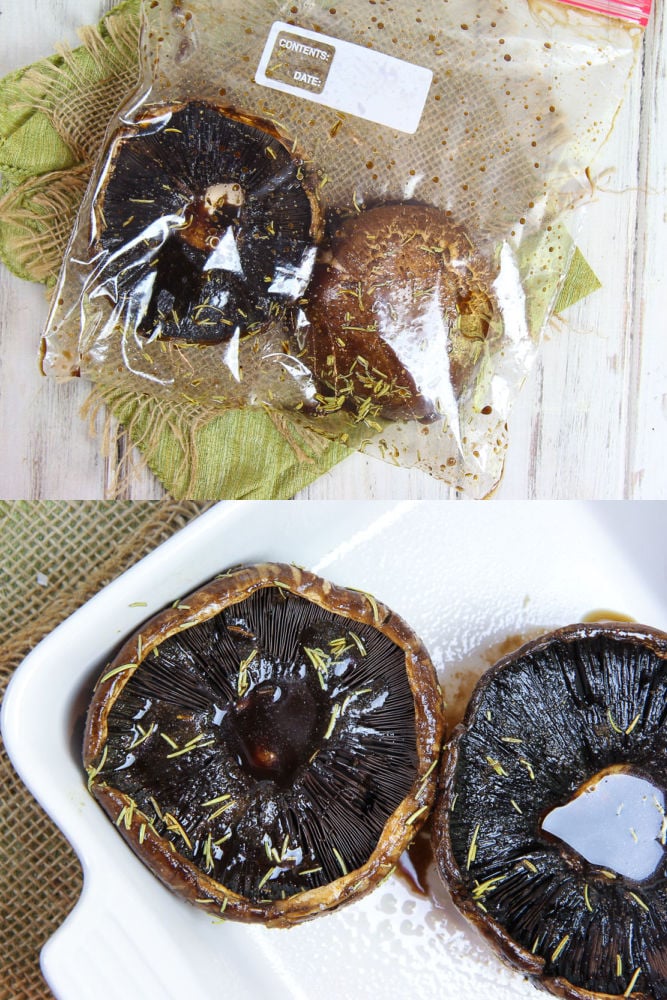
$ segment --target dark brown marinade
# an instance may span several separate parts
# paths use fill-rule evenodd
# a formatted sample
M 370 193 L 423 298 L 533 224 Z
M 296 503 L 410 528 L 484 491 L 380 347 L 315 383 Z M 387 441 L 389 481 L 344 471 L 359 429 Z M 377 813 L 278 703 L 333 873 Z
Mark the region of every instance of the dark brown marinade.
M 97 242 L 106 255 L 97 283 L 127 315 L 141 335 L 203 343 L 227 341 L 237 330 L 242 334 L 253 332 L 299 297 L 308 283 L 315 253 L 314 201 L 304 186 L 303 164 L 276 135 L 273 127 L 259 121 L 250 123 L 203 102 L 193 102 L 173 108 L 155 109 L 154 116 L 114 141 L 96 205 Z
M 377 629 L 335 614 L 275 586 L 263 589 L 207 620 L 164 640 L 139 666 L 108 715 L 108 754 L 98 777 L 128 795 L 177 851 L 226 887 L 255 901 L 279 899 L 325 884 L 362 865 L 376 848 L 386 820 L 409 792 L 417 774 L 414 702 L 405 670 L 405 653 Z
M 544 818 L 554 807 L 567 803 L 585 783 L 603 771 L 623 770 L 644 777 L 663 790 L 667 788 L 667 637 L 644 634 L 641 629 L 595 626 L 565 628 L 548 640 L 540 640 L 501 662 L 480 681 L 463 724 L 454 732 L 445 779 L 445 791 L 436 818 L 434 844 L 442 876 L 449 882 L 455 901 L 512 961 L 561 996 L 628 995 L 666 1000 L 667 994 L 667 852 L 651 876 L 638 882 L 590 863 L 570 847 L 541 829 Z

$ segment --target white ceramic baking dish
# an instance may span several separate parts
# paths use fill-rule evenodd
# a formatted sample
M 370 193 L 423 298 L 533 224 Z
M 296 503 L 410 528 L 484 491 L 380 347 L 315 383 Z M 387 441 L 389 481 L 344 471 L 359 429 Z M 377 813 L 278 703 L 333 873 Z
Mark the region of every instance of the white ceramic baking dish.
M 515 1000 L 535 996 L 531 984 L 504 967 L 457 913 L 431 870 L 428 895 L 414 893 L 405 878 L 395 876 L 371 896 L 343 910 L 290 930 L 271 930 L 218 921 L 171 896 L 133 856 L 86 789 L 80 761 L 81 724 L 92 679 L 122 637 L 146 617 L 232 564 L 270 559 L 296 562 L 341 584 L 367 590 L 402 614 L 427 644 L 455 712 L 463 707 L 471 672 L 478 673 L 501 650 L 527 636 L 606 610 L 667 629 L 667 505 L 644 503 L 320 503 L 225 503 L 211 509 L 102 591 L 51 634 L 24 661 L 12 681 L 3 705 L 2 728 L 7 750 L 23 780 L 73 845 L 84 870 L 84 890 L 73 912 L 42 950 L 42 969 L 59 1000 L 206 1000 L 255 997 L 398 1000 L 417 995 L 445 1000 Z

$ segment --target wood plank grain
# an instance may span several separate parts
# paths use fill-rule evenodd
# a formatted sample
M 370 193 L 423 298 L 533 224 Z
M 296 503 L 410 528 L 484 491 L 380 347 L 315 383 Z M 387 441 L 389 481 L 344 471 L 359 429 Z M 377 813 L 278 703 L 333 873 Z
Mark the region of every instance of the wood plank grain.
M 667 41 L 665 5 L 657 2 L 654 11 L 654 26 L 646 41 L 642 69 L 642 112 L 640 120 L 636 248 L 634 260 L 637 295 L 635 306 L 635 328 L 629 332 L 633 345 L 636 373 L 635 383 L 629 386 L 627 460 L 625 474 L 627 495 L 649 498 L 667 496 L 665 484 L 667 464 Z

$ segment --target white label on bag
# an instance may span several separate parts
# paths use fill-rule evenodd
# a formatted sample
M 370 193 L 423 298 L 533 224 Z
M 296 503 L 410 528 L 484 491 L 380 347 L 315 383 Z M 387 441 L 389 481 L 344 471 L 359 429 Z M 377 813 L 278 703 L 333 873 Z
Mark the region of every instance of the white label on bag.
M 281 22 L 275 22 L 271 28 L 255 77 L 257 83 L 393 129 L 412 134 L 418 127 L 432 80 L 431 70 L 361 46 Z

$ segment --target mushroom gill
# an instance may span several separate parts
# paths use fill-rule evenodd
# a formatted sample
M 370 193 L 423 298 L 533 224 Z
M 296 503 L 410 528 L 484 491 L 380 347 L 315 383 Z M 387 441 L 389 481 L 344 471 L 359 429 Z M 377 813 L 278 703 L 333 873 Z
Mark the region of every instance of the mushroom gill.
M 320 226 L 318 205 L 307 179 L 304 165 L 272 124 L 198 101 L 151 108 L 137 125 L 121 130 L 112 141 L 93 207 L 93 241 L 103 251 L 94 294 L 105 294 L 135 332 L 148 338 L 177 339 L 195 343 L 216 343 L 253 332 L 277 317 L 304 292 L 310 278 Z
M 227 916 L 278 924 L 294 923 L 365 893 L 387 875 L 424 820 L 433 792 L 433 774 L 441 733 L 439 696 L 432 665 L 417 638 L 398 617 L 366 595 L 336 587 L 294 567 L 263 565 L 229 573 L 147 624 L 121 651 L 98 685 L 88 717 L 83 755 L 92 790 L 143 861 L 177 892 L 203 906 L 223 907 Z

